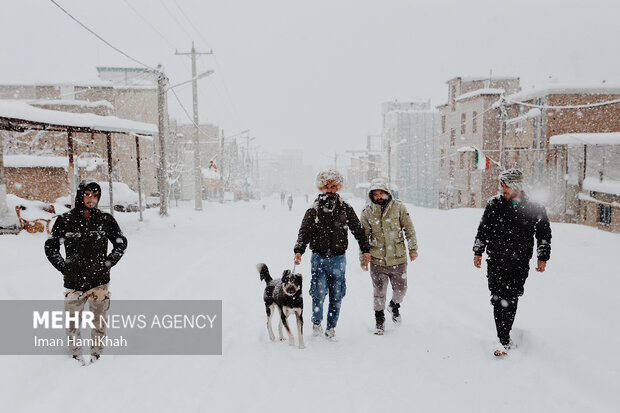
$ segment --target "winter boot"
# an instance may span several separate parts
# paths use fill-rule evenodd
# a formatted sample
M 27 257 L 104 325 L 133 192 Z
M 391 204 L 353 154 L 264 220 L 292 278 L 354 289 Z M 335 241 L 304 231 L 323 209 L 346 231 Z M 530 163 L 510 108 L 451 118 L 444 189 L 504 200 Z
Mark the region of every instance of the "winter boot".
M 385 318 L 384 311 L 382 310 L 380 311 L 375 311 L 376 328 L 375 329 L 374 334 L 377 335 L 383 335 L 384 333 L 384 328 Z
M 323 334 L 323 330 L 320 324 L 318 325 L 314 325 L 313 323 L 312 332 L 312 336 L 315 337 L 320 336 Z
M 82 355 L 72 355 L 72 359 L 77 361 L 81 366 L 85 366 L 87 365 L 85 357 Z
M 391 300 L 386 310 L 392 314 L 392 319 L 395 324 L 400 324 L 402 320 L 401 316 L 399 311 L 400 305 L 395 303 Z
M 512 340 L 507 340 L 509 341 L 500 341 L 496 347 L 494 351 L 494 356 L 498 357 L 507 356 L 510 350 L 514 348 L 515 348 L 514 344 Z
M 332 327 L 332 328 L 326 330 L 325 333 L 325 337 L 328 339 L 333 339 L 335 336 L 335 328 Z

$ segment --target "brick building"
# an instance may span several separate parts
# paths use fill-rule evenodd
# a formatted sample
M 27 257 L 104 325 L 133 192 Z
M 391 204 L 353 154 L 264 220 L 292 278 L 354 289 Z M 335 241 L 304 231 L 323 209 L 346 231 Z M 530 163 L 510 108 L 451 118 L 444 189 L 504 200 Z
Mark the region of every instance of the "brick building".
M 620 103 L 597 105 L 601 103 L 620 100 L 620 85 L 599 84 L 595 85 L 564 85 L 552 84 L 507 96 L 507 114 L 504 162 L 507 167 L 518 167 L 524 170 L 528 189 L 532 196 L 546 205 L 552 219 L 567 222 L 591 222 L 593 214 L 586 218 L 580 197 L 590 196 L 587 189 L 583 187 L 583 180 L 590 178 L 594 179 L 600 168 L 594 166 L 595 163 L 601 163 L 605 154 L 604 162 L 607 166 L 620 163 L 620 155 L 616 149 L 603 150 L 604 145 L 593 145 L 590 156 L 588 156 L 587 143 L 580 145 L 549 145 L 554 136 L 583 134 L 600 138 L 588 138 L 600 142 L 602 134 L 620 132 Z M 585 166 L 591 165 L 592 176 L 585 176 L 576 172 Z
M 6 84 L 0 85 L 0 99 L 21 101 L 38 108 L 71 113 L 91 113 L 104 116 L 110 115 L 146 123 L 157 124 L 157 86 L 140 76 L 138 84 L 126 83 L 116 85 L 110 80 L 68 83 Z M 27 199 L 37 199 L 52 202 L 60 195 L 67 196 L 69 190 L 67 170 L 68 164 L 67 133 L 40 131 L 3 132 L 4 154 L 7 161 L 5 175 L 8 192 Z M 105 134 L 75 132 L 72 136 L 75 160 L 75 172 L 77 179 L 90 178 L 107 181 L 107 154 Z M 112 133 L 113 181 L 127 183 L 133 190 L 137 190 L 136 145 L 134 136 Z M 139 137 L 142 174 L 142 192 L 148 194 L 157 191 L 157 173 L 158 157 L 156 143 L 152 137 Z M 21 156 L 29 156 L 29 162 L 12 162 Z M 59 161 L 66 161 L 66 165 L 59 165 Z
M 497 179 L 499 168 L 494 164 L 487 170 L 474 170 L 474 152 L 462 150 L 466 148 L 476 147 L 495 160 L 499 154 L 501 130 L 501 115 L 499 107 L 495 106 L 502 94 L 510 94 L 518 91 L 520 82 L 518 77 L 457 77 L 448 81 L 448 103 L 437 107 L 440 113 L 440 131 L 438 141 L 439 150 L 438 181 L 438 207 L 445 209 L 460 207 L 484 207 L 488 199 L 497 193 L 498 186 Z

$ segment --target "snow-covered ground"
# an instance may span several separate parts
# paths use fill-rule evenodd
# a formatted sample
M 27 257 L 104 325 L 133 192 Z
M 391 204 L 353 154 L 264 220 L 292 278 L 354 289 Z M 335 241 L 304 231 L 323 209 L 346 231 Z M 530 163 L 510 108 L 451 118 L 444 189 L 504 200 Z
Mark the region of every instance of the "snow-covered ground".
M 471 246 L 482 210 L 466 209 L 443 211 L 410 207 L 420 244 L 420 258 L 409 267 L 409 292 L 402 307 L 403 325 L 396 329 L 388 320 L 386 336 L 374 336 L 370 277 L 358 267 L 358 250 L 353 238 L 347 256 L 347 295 L 344 300 L 335 343 L 310 337 L 309 252 L 298 269 L 304 274 L 306 345 L 304 350 L 268 340 L 262 297 L 263 289 L 254 264 L 265 261 L 274 275 L 291 266 L 297 230 L 307 204 L 298 196 L 291 212 L 276 199 L 248 203 L 204 204 L 206 210 L 195 213 L 192 202 L 172 209 L 169 218 L 160 219 L 157 210 L 147 210 L 144 222 L 139 224 L 137 214 L 115 214 L 130 241 L 127 253 L 112 273 L 112 299 L 223 299 L 223 356 L 105 356 L 93 366 L 82 367 L 62 356 L 0 356 L 0 411 L 56 412 L 81 409 L 92 411 L 328 412 L 366 411 L 473 412 L 617 412 L 620 401 L 620 332 L 618 328 L 620 279 L 620 236 L 577 225 L 553 224 L 552 258 L 544 274 L 531 271 L 512 332 L 521 346 L 506 359 L 498 360 L 491 355 L 495 334 L 484 269 L 473 268 Z M 61 299 L 63 289 L 60 275 L 50 266 L 43 253 L 44 234 L 0 236 L 0 299 Z M 11 331 L 2 331 L 2 340 L 10 339 Z M 359 213 L 363 201 L 352 202 Z

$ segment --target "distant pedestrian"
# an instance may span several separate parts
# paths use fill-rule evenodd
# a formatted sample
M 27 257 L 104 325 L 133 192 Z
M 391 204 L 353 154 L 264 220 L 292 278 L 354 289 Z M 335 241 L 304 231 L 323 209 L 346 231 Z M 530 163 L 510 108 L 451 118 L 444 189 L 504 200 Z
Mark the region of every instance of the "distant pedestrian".
M 292 209 L 293 202 L 293 198 L 292 194 L 290 194 L 287 200 L 287 202 L 289 210 L 290 212 Z
M 494 308 L 494 316 L 499 344 L 493 355 L 500 356 L 506 355 L 513 345 L 510 334 L 517 310 L 518 298 L 524 294 L 524 286 L 529 270 L 529 262 L 532 256 L 535 238 L 537 245 L 537 262 L 536 271 L 543 272 L 550 257 L 551 245 L 551 231 L 545 208 L 529 200 L 523 189 L 523 172 L 517 169 L 508 169 L 500 173 L 499 178 L 502 193 L 490 199 L 487 204 L 477 231 L 474 247 L 474 264 L 476 268 L 481 268 L 482 254 L 486 251 L 488 256 L 487 263 L 488 287 L 491 293 L 491 303 Z
M 348 230 L 352 232 L 358 243 L 363 256 L 363 263 L 367 264 L 370 260 L 368 240 L 364 234 L 364 230 L 353 208 L 342 199 L 336 192 L 343 186 L 343 177 L 338 171 L 332 169 L 318 173 L 316 184 L 321 193 L 310 208 L 306 211 L 300 227 L 297 241 L 294 248 L 295 256 L 294 260 L 296 265 L 301 264 L 301 257 L 309 243 L 313 253 L 311 259 L 311 270 L 312 276 L 310 288 L 310 294 L 312 298 L 312 311 L 313 336 L 322 335 L 323 308 L 325 297 L 329 292 L 329 303 L 325 336 L 329 339 L 334 337 L 342 300 L 346 292 L 345 272 L 346 268 L 346 262 L 345 253 L 348 247 Z
M 285 200 L 285 193 L 283 190 L 280 195 L 281 203 L 282 206 L 284 206 Z
M 92 361 L 99 359 L 103 348 L 101 341 L 105 335 L 105 327 L 104 320 L 110 304 L 109 284 L 110 280 L 110 269 L 121 259 L 127 246 L 127 240 L 112 215 L 101 211 L 97 207 L 101 194 L 101 188 L 95 180 L 83 180 L 78 187 L 74 208 L 58 217 L 52 229 L 50 237 L 45 243 L 45 252 L 48 259 L 56 269 L 63 274 L 65 293 L 65 311 L 81 313 L 87 301 L 89 302 L 89 309 L 95 316 L 93 323 L 95 327 L 90 333 L 94 343 L 90 350 Z M 71 323 L 67 329 L 67 335 L 73 344 L 80 342 L 80 331 L 78 323 Z M 85 364 L 81 347 L 76 344 L 69 347 L 73 358 Z M 60 253 L 60 244 L 64 244 L 65 258 Z M 112 251 L 108 254 L 108 241 L 113 245 Z
M 305 199 L 307 204 L 309 201 L 309 195 L 307 194 L 305 194 Z
M 363 210 L 361 216 L 361 222 L 370 245 L 370 273 L 373 285 L 374 306 L 376 326 L 374 334 L 383 335 L 385 319 L 384 313 L 388 283 L 392 285 L 392 298 L 387 308 L 392 315 L 392 320 L 396 325 L 401 323 L 400 307 L 407 290 L 407 258 L 413 262 L 418 256 L 416 234 L 411 218 L 404 204 L 393 198 L 386 182 L 380 179 L 376 179 L 372 182 L 368 192 L 368 196 L 371 202 Z M 362 264 L 362 269 L 368 272 L 368 264 Z M 407 239 L 407 248 L 404 244 Z

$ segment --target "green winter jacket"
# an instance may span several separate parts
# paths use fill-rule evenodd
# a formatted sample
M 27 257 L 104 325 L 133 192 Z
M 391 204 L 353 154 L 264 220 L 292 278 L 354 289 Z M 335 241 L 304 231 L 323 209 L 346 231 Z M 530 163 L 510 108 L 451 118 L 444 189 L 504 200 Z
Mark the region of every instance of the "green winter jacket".
M 407 262 L 408 253 L 417 253 L 417 241 L 414 227 L 408 212 L 404 204 L 391 198 L 391 193 L 384 182 L 373 182 L 368 193 L 371 203 L 364 208 L 361 215 L 361 222 L 370 245 L 371 262 L 377 265 L 386 266 L 398 265 Z M 380 189 L 390 194 L 390 199 L 383 212 L 381 205 L 373 203 L 370 193 L 375 189 Z M 408 249 L 404 244 L 407 239 Z

